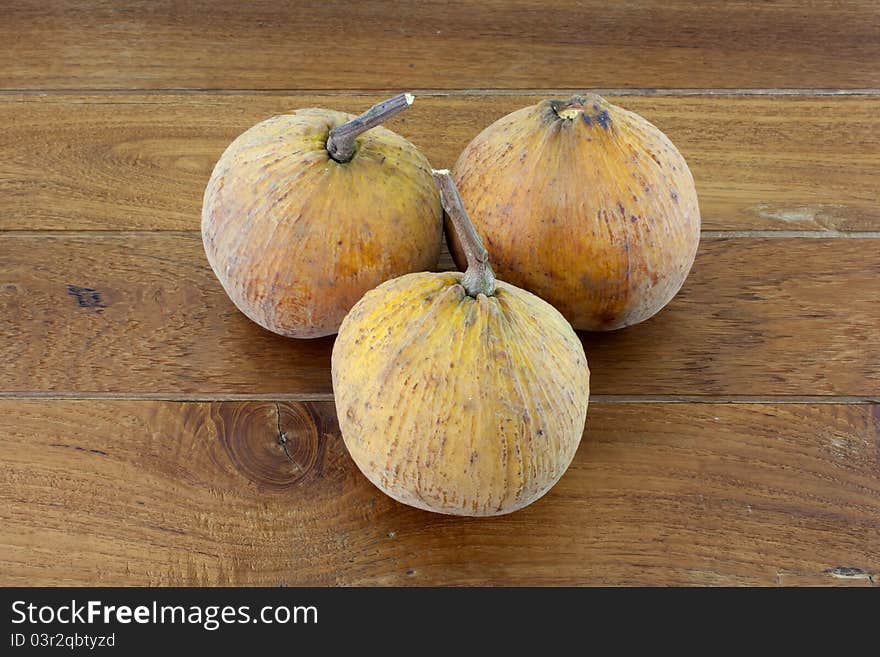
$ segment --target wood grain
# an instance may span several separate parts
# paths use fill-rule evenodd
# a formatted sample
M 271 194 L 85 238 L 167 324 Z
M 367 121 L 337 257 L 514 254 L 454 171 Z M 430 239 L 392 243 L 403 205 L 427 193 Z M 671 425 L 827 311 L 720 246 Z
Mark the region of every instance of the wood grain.
M 0 183 L 0 230 L 189 230 L 198 229 L 203 192 L 215 162 L 232 139 L 259 120 L 299 107 L 316 106 L 359 111 L 381 98 L 373 95 L 197 95 L 120 95 L 0 96 Z M 723 230 L 766 229 L 833 231 L 880 231 L 880 133 L 875 128 L 880 96 L 714 96 L 656 97 L 622 96 L 611 100 L 646 116 L 669 135 L 689 161 L 697 183 L 705 229 Z M 421 96 L 410 110 L 388 124 L 415 143 L 437 167 L 450 167 L 468 142 L 483 128 L 510 111 L 536 102 L 544 96 Z
M 319 3 L 272 0 L 240 2 L 130 0 L 123 3 L 106 0 L 20 0 L 3 4 L 0 26 L 0 89 L 150 89 L 173 88 L 224 89 L 384 89 L 390 84 L 401 87 L 468 88 L 546 88 L 550 79 L 554 87 L 605 87 L 846 88 L 879 86 L 880 13 L 874 0 L 840 2 L 701 2 L 650 0 L 638 3 L 565 0 L 492 0 L 434 3 L 325 0 Z
M 0 524 L 0 585 L 556 585 L 878 585 L 880 581 L 880 135 L 880 8 L 874 0 L 796 2 L 789 0 L 599 2 L 595 0 L 458 0 L 443 3 L 162 0 L 19 0 L 0 4 Z M 617 89 L 610 100 L 645 115 L 676 142 L 694 171 L 706 231 L 693 272 L 673 304 L 649 322 L 614 334 L 582 334 L 593 376 L 586 438 L 565 478 L 537 504 L 503 519 L 465 519 L 433 515 L 399 505 L 368 484 L 344 450 L 331 397 L 329 358 L 333 340 L 295 341 L 262 330 L 233 308 L 207 265 L 198 232 L 202 194 L 214 163 L 233 137 L 268 116 L 306 105 L 358 111 L 394 91 L 422 90 L 414 107 L 388 125 L 417 144 L 437 167 L 449 167 L 473 136 L 503 114 L 564 90 Z
M 4 466 L 0 471 L 0 585 L 214 585 L 645 584 L 877 584 L 880 573 L 880 414 L 876 405 L 592 404 L 585 438 L 570 470 L 546 497 L 518 513 L 494 519 L 467 519 L 430 514 L 400 505 L 376 490 L 357 470 L 343 448 L 331 403 L 88 401 L 0 402 L 0 430 L 4 447 Z
M 332 338 L 299 341 L 270 334 L 249 321 L 232 306 L 208 266 L 198 234 L 151 234 L 53 235 L 8 233 L 0 237 L 0 329 L 0 392 L 26 395 L 37 393 L 72 394 L 104 393 L 144 395 L 213 394 L 282 395 L 299 399 L 331 394 L 329 367 Z M 592 372 L 591 393 L 616 395 L 877 396 L 880 391 L 880 254 L 876 239 L 740 238 L 704 240 L 685 288 L 664 311 L 646 323 L 615 333 L 582 335 Z

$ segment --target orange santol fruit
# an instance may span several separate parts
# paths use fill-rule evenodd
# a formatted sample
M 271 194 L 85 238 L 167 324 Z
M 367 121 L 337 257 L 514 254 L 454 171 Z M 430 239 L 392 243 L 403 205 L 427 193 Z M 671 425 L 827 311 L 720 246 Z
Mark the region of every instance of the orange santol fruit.
M 302 109 L 267 119 L 243 133 L 227 148 L 216 165 L 205 192 L 202 216 L 202 236 L 208 261 L 231 300 L 248 317 L 265 328 L 288 337 L 310 338 L 334 334 L 348 311 L 363 294 L 385 280 L 407 273 L 435 267 L 442 240 L 442 211 L 428 161 L 412 143 L 378 124 L 411 105 L 412 95 L 401 94 L 357 116 L 326 109 Z
M 583 94 L 565 101 L 545 100 L 501 118 L 481 132 L 462 152 L 452 173 L 475 226 L 487 243 L 497 276 L 533 292 L 559 309 L 575 328 L 594 331 L 618 329 L 644 321 L 662 309 L 681 288 L 693 264 L 700 237 L 700 215 L 694 181 L 685 160 L 667 136 L 641 116 L 613 105 L 596 94 Z M 449 236 L 450 249 L 459 268 L 465 267 L 464 254 L 453 232 Z
M 373 484 L 401 503 L 440 513 L 471 516 L 489 516 L 509 513 L 536 501 L 556 483 L 571 463 L 583 434 L 589 397 L 589 372 L 582 344 L 565 318 L 541 298 L 494 277 L 487 252 L 469 220 L 448 171 L 435 172 L 442 199 L 468 263 L 467 272 L 415 273 L 396 278 L 367 293 L 344 319 L 332 353 L 333 388 L 342 436 L 355 463 Z

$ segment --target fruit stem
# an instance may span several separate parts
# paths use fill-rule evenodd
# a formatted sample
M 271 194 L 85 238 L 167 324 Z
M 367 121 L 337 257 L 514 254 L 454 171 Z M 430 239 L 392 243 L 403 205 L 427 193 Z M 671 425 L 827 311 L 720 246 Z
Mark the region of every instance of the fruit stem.
M 356 150 L 355 139 L 364 132 L 380 124 L 409 107 L 414 102 L 414 95 L 407 93 L 402 93 L 375 105 L 362 114 L 341 125 L 337 126 L 330 131 L 326 146 L 331 158 L 338 162 L 343 163 L 351 160 Z
M 495 276 L 490 264 L 487 250 L 468 215 L 458 190 L 448 170 L 432 170 L 432 175 L 440 193 L 441 204 L 451 220 L 466 257 L 468 265 L 460 283 L 471 298 L 481 294 L 492 296 L 495 290 Z

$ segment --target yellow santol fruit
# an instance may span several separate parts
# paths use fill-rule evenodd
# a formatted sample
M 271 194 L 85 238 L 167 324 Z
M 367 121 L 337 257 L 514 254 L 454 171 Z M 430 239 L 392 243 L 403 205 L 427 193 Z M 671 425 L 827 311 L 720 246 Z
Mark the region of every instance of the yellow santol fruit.
M 462 152 L 452 172 L 476 228 L 487 242 L 498 276 L 535 293 L 557 307 L 576 329 L 612 330 L 638 323 L 654 315 L 676 295 L 692 267 L 700 237 L 700 215 L 694 182 L 684 158 L 664 134 L 641 116 L 611 104 L 596 94 L 585 94 L 566 101 L 546 100 L 503 117 L 485 129 Z M 449 247 L 460 269 L 465 266 L 463 252 L 452 234 Z
M 205 193 L 202 217 L 202 236 L 209 263 L 230 298 L 243 313 L 263 327 L 288 337 L 311 338 L 335 333 L 346 313 L 363 294 L 388 278 L 436 266 L 442 238 L 442 210 L 427 160 L 410 142 L 378 124 L 411 105 L 413 97 L 404 93 L 377 105 L 358 117 L 343 112 L 312 108 L 277 116 L 257 124 L 233 141 L 217 163 Z
M 401 503 L 440 513 L 487 517 L 512 512 L 534 502 L 553 486 L 572 462 L 584 429 L 589 393 L 589 372 L 582 344 L 567 321 L 550 305 L 529 292 L 495 279 L 484 246 L 469 220 L 448 171 L 434 172 L 443 204 L 457 232 L 469 265 L 466 272 L 415 273 L 396 278 L 367 293 L 344 319 L 332 353 L 333 387 L 342 436 L 355 463 L 373 484 Z

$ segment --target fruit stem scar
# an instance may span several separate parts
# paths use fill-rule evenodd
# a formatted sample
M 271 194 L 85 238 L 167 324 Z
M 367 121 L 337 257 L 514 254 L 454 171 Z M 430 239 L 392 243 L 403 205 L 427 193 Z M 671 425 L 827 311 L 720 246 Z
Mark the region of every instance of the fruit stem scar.
M 583 95 L 573 95 L 568 101 L 556 100 L 549 100 L 549 106 L 553 115 L 561 120 L 572 121 L 579 116 L 586 125 L 591 125 L 595 120 L 603 129 L 607 129 L 611 123 L 611 117 L 605 108 L 605 101 L 595 94 L 588 93 Z M 590 116 L 590 107 L 596 114 Z
M 409 107 L 414 102 L 414 95 L 407 93 L 402 93 L 375 105 L 360 115 L 345 123 L 331 129 L 327 140 L 326 147 L 332 159 L 341 163 L 350 161 L 355 152 L 355 139 L 364 132 L 380 124 Z
M 468 265 L 461 282 L 468 295 L 475 298 L 480 294 L 491 296 L 495 293 L 495 276 L 490 264 L 487 250 L 469 217 L 457 188 L 448 170 L 432 170 L 432 174 L 440 194 L 441 204 L 452 222 L 456 234 L 464 251 Z

